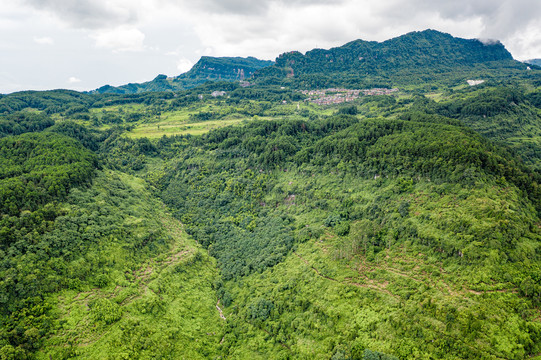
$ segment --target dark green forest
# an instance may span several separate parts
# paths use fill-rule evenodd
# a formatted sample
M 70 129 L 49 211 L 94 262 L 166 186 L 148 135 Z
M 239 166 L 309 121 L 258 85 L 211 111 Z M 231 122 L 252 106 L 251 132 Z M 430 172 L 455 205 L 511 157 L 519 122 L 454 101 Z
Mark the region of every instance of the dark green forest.
M 275 64 L 255 73 L 248 88 L 233 79 L 207 82 L 186 90 L 156 88 L 130 93 L 82 93 L 65 90 L 14 93 L 0 97 L 0 359 L 472 359 L 539 359 L 541 354 L 541 72 L 521 69 L 501 44 L 489 46 L 431 31 L 406 35 L 383 43 L 352 42 L 340 48 L 282 55 Z M 399 90 L 388 95 L 362 95 L 347 103 L 316 105 L 297 89 L 324 89 L 330 85 L 353 89 L 397 86 Z M 466 84 L 473 74 L 486 82 L 473 86 Z M 418 45 L 423 51 L 407 55 Z

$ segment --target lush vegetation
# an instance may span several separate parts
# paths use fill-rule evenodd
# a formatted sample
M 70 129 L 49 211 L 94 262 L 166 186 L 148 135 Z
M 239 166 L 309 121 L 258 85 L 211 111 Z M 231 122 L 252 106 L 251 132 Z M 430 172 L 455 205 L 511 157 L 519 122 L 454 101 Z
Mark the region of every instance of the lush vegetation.
M 417 87 L 429 92 L 438 81 L 452 88 L 467 79 L 489 79 L 493 80 L 512 77 L 522 79 L 531 77 L 526 65 L 512 59 L 511 55 L 501 43 L 485 44 L 478 40 L 470 40 L 455 38 L 450 35 L 433 30 L 426 30 L 419 32 L 413 32 L 380 43 L 357 40 L 329 50 L 315 49 L 303 54 L 295 51 L 284 53 L 277 58 L 275 65 L 261 69 L 256 74 L 256 82 L 263 84 L 278 84 L 300 88 L 324 88 L 335 87 L 358 88 L 387 87 Z
M 307 358 L 331 356 L 360 357 L 365 349 L 375 349 L 401 356 L 449 358 L 494 356 L 504 358 L 519 358 L 537 350 L 539 324 L 532 320 L 518 320 L 523 335 L 503 331 L 488 335 L 479 327 L 476 331 L 467 324 L 480 316 L 497 331 L 505 325 L 495 319 L 504 311 L 506 319 L 513 318 L 514 306 L 503 305 L 493 308 L 490 304 L 505 293 L 508 301 L 529 302 L 532 310 L 539 304 L 541 287 L 537 286 L 540 255 L 537 206 L 539 197 L 539 176 L 479 136 L 460 126 L 447 124 L 439 118 L 427 116 L 420 121 L 379 119 L 359 121 L 354 117 L 341 116 L 313 122 L 294 121 L 253 123 L 242 128 L 226 128 L 212 132 L 184 148 L 185 154 L 165 169 L 159 181 L 164 200 L 174 208 L 190 233 L 218 259 L 224 283 L 218 291 L 234 322 L 226 347 L 231 356 L 256 357 L 258 352 L 248 351 L 241 344 L 251 347 L 258 335 L 271 343 L 258 347 L 260 353 L 273 352 Z M 357 315 L 372 323 L 369 333 L 350 327 Z M 422 310 L 416 317 L 417 307 L 434 301 L 438 303 L 432 314 Z M 399 329 L 415 315 L 417 331 Z M 463 344 L 465 334 L 488 346 Z M 379 293 L 377 304 L 369 295 L 358 295 L 366 291 Z M 439 345 L 430 345 L 419 338 L 438 339 Z M 506 343 L 505 348 L 493 349 L 490 343 Z M 359 300 L 369 297 L 355 306 L 348 298 Z M 415 276 L 410 273 L 415 266 L 421 268 Z M 449 320 L 449 310 L 460 321 Z M 366 316 L 367 306 L 374 312 Z M 330 334 L 349 334 L 338 338 Z
M 538 358 L 541 351 L 541 174 L 541 99 L 537 69 L 522 76 L 499 44 L 492 47 L 430 31 L 408 35 L 381 44 L 356 42 L 337 49 L 284 56 L 299 58 L 298 69 L 313 69 L 289 78 L 269 74 L 261 84 L 245 88 L 234 82 L 210 82 L 189 90 L 131 94 L 83 94 L 69 91 L 25 92 L 0 96 L 0 359 L 148 359 L 153 358 L 224 359 L 511 359 Z M 479 71 L 486 83 L 467 87 L 464 76 L 441 71 L 436 80 L 419 85 L 417 80 L 390 96 L 362 96 L 350 103 L 323 107 L 304 101 L 305 95 L 293 89 L 328 80 L 345 87 L 390 79 L 409 69 L 407 64 L 379 67 L 379 76 L 358 81 L 333 68 L 334 79 L 321 77 L 328 67 L 318 60 L 360 48 L 391 57 L 404 46 L 422 45 L 423 53 L 406 59 L 415 63 L 432 62 L 441 49 L 455 51 L 440 60 L 452 73 L 454 61 Z
M 244 58 L 240 57 L 214 57 L 204 56 L 187 72 L 179 75 L 175 77 L 169 78 L 165 75 L 159 75 L 151 81 L 143 83 L 132 83 L 118 87 L 114 87 L 107 85 L 99 88 L 94 91 L 95 93 L 132 94 L 151 91 L 175 91 L 189 89 L 208 82 L 215 81 L 236 81 L 248 79 L 259 69 L 272 65 L 273 61 L 261 60 L 251 57 Z
M 415 107 L 429 113 L 438 114 L 457 119 L 479 133 L 492 140 L 508 146 L 519 156 L 539 171 L 541 164 L 541 153 L 539 152 L 541 143 L 541 118 L 539 110 L 541 105 L 538 101 L 539 92 L 526 93 L 520 89 L 507 87 L 490 87 L 474 91 L 469 90 L 456 92 L 447 100 L 438 103 L 421 99 L 417 102 Z

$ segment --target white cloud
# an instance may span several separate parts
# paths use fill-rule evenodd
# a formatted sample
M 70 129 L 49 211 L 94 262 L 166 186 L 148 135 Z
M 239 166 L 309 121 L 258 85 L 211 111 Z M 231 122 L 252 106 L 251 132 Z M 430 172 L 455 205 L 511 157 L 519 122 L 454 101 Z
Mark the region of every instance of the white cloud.
M 484 38 L 478 38 L 478 40 L 482 42 L 485 45 L 495 45 L 500 43 L 500 41 L 496 39 Z
M 411 10 L 404 5 L 407 1 L 395 1 L 376 2 L 364 0 L 344 0 L 338 5 L 328 2 L 312 2 L 297 0 L 291 3 L 276 0 L 268 1 L 264 12 L 247 17 L 242 14 L 226 12 L 218 13 L 195 13 L 191 20 L 202 45 L 212 49 L 212 53 L 218 56 L 250 55 L 266 59 L 273 59 L 281 53 L 292 50 L 307 51 L 317 47 L 324 48 L 339 46 L 357 39 L 382 41 L 411 31 L 432 28 L 451 33 L 456 36 L 472 38 L 477 37 L 484 29 L 478 17 L 463 17 L 455 19 L 442 18 L 437 11 L 419 9 Z
M 75 28 L 92 29 L 97 29 L 111 26 L 111 24 L 126 24 L 135 22 L 137 19 L 137 6 L 135 1 L 131 2 L 128 0 L 79 0 L 75 1 L 71 0 L 23 0 L 23 2 L 36 9 L 53 15 Z
M 52 45 L 54 44 L 54 40 L 50 37 L 34 37 L 33 39 L 35 43 L 42 45 Z
M 188 59 L 185 58 L 181 58 L 177 63 L 177 69 L 182 73 L 184 73 L 188 71 L 193 67 L 194 63 Z
M 72 76 L 71 78 L 70 76 L 67 82 L 71 84 L 81 83 L 81 79 Z
M 488 38 L 501 40 L 517 57 L 533 51 L 525 47 L 532 43 L 532 36 L 524 33 L 526 28 L 535 27 L 541 14 L 541 3 L 537 0 L 413 0 L 387 0 L 383 1 L 361 0 L 198 0 L 18 0 L 42 12 L 53 15 L 74 28 L 91 30 L 97 46 L 122 51 L 139 51 L 143 49 L 144 34 L 139 29 L 143 29 L 147 32 L 159 31 L 166 36 L 175 36 L 175 29 L 186 32 L 187 25 L 181 26 L 176 24 L 189 24 L 202 47 L 210 48 L 213 55 L 251 55 L 272 59 L 284 51 L 293 50 L 308 50 L 316 46 L 321 47 L 338 46 L 353 39 L 382 40 L 411 31 L 432 28 L 467 38 Z M 146 50 L 158 49 L 153 42 L 148 42 Z M 167 48 L 160 47 L 164 52 L 171 51 L 171 47 Z
M 121 52 L 140 51 L 144 50 L 144 44 L 145 34 L 136 28 L 129 26 L 120 26 L 112 29 L 104 29 L 95 31 L 89 36 L 96 41 L 95 42 L 96 47 L 110 49 L 116 52 Z
M 335 47 L 356 39 L 381 41 L 412 31 L 430 28 L 466 38 L 499 39 L 517 59 L 541 58 L 541 28 L 538 23 L 541 16 L 541 2 L 537 0 L 388 0 L 381 1 L 365 0 L 140 0 L 0 0 L 0 32 L 10 36 L 0 36 L 0 67 L 15 77 L 8 88 L 6 80 L 0 81 L 0 92 L 20 86 L 20 90 L 31 88 L 50 88 L 66 86 L 70 74 L 76 74 L 86 80 L 73 86 L 84 84 L 92 89 L 107 83 L 123 84 L 141 79 L 152 79 L 159 73 L 174 75 L 186 70 L 203 55 L 222 56 L 253 56 L 264 59 L 273 59 L 283 52 L 294 50 L 305 52 L 316 47 L 325 48 Z
M 541 28 L 536 24 L 532 23 L 523 31 L 515 33 L 514 35 L 508 38 L 508 48 L 515 56 L 518 60 L 527 60 L 535 58 L 541 58 Z
M 387 0 L 383 1 L 359 0 L 320 1 L 298 0 L 261 0 L 256 3 L 243 0 L 204 0 L 196 2 L 176 0 L 176 4 L 191 15 L 185 19 L 191 23 L 203 46 L 211 48 L 214 55 L 252 55 L 264 58 L 273 58 L 282 52 L 292 50 L 306 51 L 316 47 L 324 48 L 341 45 L 352 40 L 358 39 L 382 41 L 412 31 L 430 28 L 450 33 L 455 36 L 467 38 L 492 38 L 500 40 L 518 58 L 525 52 L 532 53 L 525 47 L 534 41 L 531 30 L 525 31 L 532 24 L 539 29 L 538 20 L 541 16 L 541 3 L 537 0 L 463 0 Z M 163 3 L 172 4 L 173 0 L 162 0 Z

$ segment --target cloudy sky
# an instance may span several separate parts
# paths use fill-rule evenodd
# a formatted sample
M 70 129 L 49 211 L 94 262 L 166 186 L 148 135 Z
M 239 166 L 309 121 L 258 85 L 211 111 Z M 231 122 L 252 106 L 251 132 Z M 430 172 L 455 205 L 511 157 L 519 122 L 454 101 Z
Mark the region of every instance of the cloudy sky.
M 411 31 L 431 28 L 465 38 L 500 39 L 517 60 L 541 58 L 541 1 L 536 0 L 262 0 L 0 0 L 0 94 L 23 90 L 65 88 L 80 90 L 90 90 L 106 84 L 116 85 L 150 80 L 159 74 L 174 76 L 186 71 L 203 55 L 220 56 L 253 56 L 263 59 L 273 59 L 282 52 L 293 50 L 306 51 L 316 47 L 323 48 L 338 46 L 355 39 L 382 41 Z

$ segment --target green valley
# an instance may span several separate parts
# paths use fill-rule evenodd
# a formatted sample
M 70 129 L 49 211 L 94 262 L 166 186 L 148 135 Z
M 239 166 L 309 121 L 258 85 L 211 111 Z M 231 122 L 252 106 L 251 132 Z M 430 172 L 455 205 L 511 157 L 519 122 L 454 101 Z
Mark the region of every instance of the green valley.
M 67 90 L 12 93 L 0 99 L 0 359 L 478 359 L 541 359 L 541 71 L 513 60 L 502 44 L 489 45 L 428 30 L 379 43 L 356 41 L 335 49 L 283 54 L 273 63 L 255 70 L 249 86 L 233 79 L 195 83 L 188 90 L 151 88 L 128 92 L 81 93 Z M 486 80 L 470 85 L 467 80 Z

